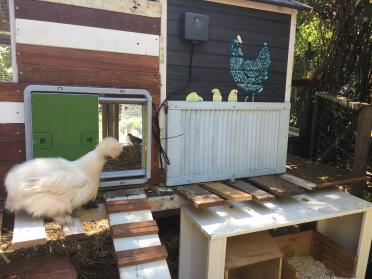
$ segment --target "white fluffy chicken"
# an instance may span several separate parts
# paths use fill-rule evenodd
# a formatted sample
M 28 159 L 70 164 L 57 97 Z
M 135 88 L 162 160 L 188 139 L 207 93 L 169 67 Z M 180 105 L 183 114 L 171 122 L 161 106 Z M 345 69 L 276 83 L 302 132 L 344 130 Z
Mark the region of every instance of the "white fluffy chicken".
M 62 225 L 72 225 L 72 220 L 70 216 L 73 210 L 96 198 L 100 179 L 100 174 L 106 161 L 111 158 L 115 159 L 119 156 L 123 149 L 123 145 L 113 138 L 104 138 L 97 146 L 94 150 L 88 153 L 76 161 L 71 161 L 61 158 L 40 158 L 31 160 L 16 166 L 10 170 L 5 179 L 5 185 L 7 192 L 6 208 L 11 212 L 16 211 L 23 210 L 35 217 L 47 217 L 51 218 L 56 222 Z

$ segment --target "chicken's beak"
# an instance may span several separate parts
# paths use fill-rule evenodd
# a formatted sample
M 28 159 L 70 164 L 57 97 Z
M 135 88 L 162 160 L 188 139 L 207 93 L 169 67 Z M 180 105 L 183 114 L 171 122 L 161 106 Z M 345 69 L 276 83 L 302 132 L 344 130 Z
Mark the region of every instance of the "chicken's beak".
M 237 35 L 237 39 L 240 44 L 242 44 L 242 40 L 240 35 Z

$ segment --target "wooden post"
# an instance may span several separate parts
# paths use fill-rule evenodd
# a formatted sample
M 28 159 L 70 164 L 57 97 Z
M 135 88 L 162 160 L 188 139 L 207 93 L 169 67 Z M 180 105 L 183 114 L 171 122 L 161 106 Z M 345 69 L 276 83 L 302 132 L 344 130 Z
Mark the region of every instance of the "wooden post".
M 353 165 L 353 172 L 359 175 L 365 175 L 367 165 L 368 157 L 368 153 L 370 145 L 370 141 L 372 125 L 372 105 L 364 105 L 360 110 L 358 116 L 358 124 L 356 134 L 356 138 L 354 154 Z M 366 185 L 366 181 L 353 185 L 351 190 L 352 194 L 358 197 L 363 197 Z
M 318 103 L 317 96 L 314 96 L 313 110 L 312 115 L 312 120 L 311 131 L 310 140 L 309 153 L 308 158 L 312 160 L 314 159 L 315 140 L 316 138 L 316 127 L 318 108 Z
M 118 116 L 119 112 L 119 108 L 117 104 L 102 104 L 102 128 L 103 138 L 106 137 L 114 137 L 118 139 L 119 135 L 119 120 Z
M 301 156 L 307 158 L 312 159 L 311 156 L 310 152 L 311 146 L 311 131 L 313 118 L 314 108 L 314 100 L 315 96 L 314 87 L 308 87 L 304 90 L 303 99 L 303 108 L 301 125 L 300 130 L 300 136 L 302 140 L 302 146 L 303 150 Z

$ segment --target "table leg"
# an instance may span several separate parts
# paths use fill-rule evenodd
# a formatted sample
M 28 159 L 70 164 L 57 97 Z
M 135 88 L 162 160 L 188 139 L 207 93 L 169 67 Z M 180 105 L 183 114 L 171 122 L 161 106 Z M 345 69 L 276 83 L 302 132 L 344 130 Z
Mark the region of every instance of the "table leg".
M 226 238 L 220 238 L 218 239 L 214 239 L 209 241 L 208 246 L 208 267 L 207 278 L 210 279 L 224 279 L 225 268 L 226 246 Z
M 367 210 L 363 215 L 363 219 L 361 227 L 361 231 L 359 239 L 358 252 L 357 250 L 358 261 L 356 269 L 356 277 L 359 278 L 365 278 L 366 269 L 367 267 L 369 254 L 371 245 L 372 237 L 372 210 Z
M 205 235 L 204 235 L 200 229 L 195 226 L 187 215 L 181 210 L 180 248 L 179 267 L 179 279 L 223 279 L 224 277 L 225 254 L 226 248 L 226 238 L 211 240 Z

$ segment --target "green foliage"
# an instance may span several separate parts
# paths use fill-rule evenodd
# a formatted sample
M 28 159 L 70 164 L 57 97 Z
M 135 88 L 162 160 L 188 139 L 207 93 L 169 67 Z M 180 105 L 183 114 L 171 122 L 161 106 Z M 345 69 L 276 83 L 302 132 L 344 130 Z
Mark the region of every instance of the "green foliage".
M 310 42 L 312 46 L 312 50 L 314 53 L 313 66 L 316 68 L 320 66 L 320 64 L 325 56 L 326 55 L 327 47 L 332 36 L 332 30 L 329 24 L 324 24 L 322 19 L 318 15 L 314 13 L 310 14 L 300 13 L 299 16 L 296 38 L 294 66 L 294 79 L 300 79 L 306 77 L 307 73 L 306 60 L 306 53 L 308 49 L 308 42 Z
M 332 0 L 328 1 L 320 0 L 303 0 L 303 2 L 313 7 L 313 11 L 309 13 L 301 12 L 298 17 L 297 28 L 297 40 L 295 50 L 294 73 L 294 79 L 303 78 L 307 76 L 306 67 L 306 59 L 307 43 L 311 41 L 314 53 L 314 66 L 318 73 L 323 73 L 317 77 L 321 80 L 320 89 L 331 93 L 344 95 L 355 100 L 368 101 L 369 90 L 371 86 L 372 76 L 372 69 L 371 65 L 372 57 L 372 46 L 371 42 L 372 34 L 372 6 L 368 0 Z
M 12 79 L 12 74 L 11 59 L 11 55 L 10 53 L 11 49 L 9 45 L 0 45 L 0 81 L 11 81 Z

